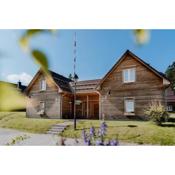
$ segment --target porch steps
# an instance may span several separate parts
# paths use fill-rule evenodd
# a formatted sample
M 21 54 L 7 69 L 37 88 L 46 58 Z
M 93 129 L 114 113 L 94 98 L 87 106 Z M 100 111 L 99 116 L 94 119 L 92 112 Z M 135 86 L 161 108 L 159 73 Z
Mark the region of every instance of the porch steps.
M 52 126 L 47 132 L 47 134 L 50 134 L 57 135 L 64 131 L 66 128 L 67 127 L 73 123 L 67 122 L 63 122 L 65 123 L 60 123 L 52 125 Z

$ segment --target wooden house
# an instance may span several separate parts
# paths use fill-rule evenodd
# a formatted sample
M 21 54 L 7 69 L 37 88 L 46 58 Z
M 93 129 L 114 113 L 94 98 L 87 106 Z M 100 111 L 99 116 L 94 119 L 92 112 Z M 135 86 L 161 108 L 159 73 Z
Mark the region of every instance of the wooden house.
M 82 81 L 78 81 L 76 85 L 76 114 L 77 118 L 94 119 L 123 119 L 139 117 L 145 119 L 144 110 L 147 108 L 151 101 L 155 100 L 159 101 L 164 105 L 166 105 L 165 96 L 165 90 L 170 84 L 169 80 L 161 73 L 156 70 L 148 64 L 128 50 L 127 50 L 110 70 L 102 79 Z M 69 79 L 51 71 L 50 72 L 52 78 L 50 79 L 45 76 L 40 69 L 28 86 L 26 92 L 28 97 L 27 108 L 27 117 L 37 117 L 60 118 L 73 118 L 73 108 L 74 100 L 73 96 L 74 90 L 74 83 Z
M 175 110 L 175 90 L 173 89 L 172 88 L 171 86 L 167 88 L 166 91 L 166 96 L 167 110 L 170 112 L 174 112 Z

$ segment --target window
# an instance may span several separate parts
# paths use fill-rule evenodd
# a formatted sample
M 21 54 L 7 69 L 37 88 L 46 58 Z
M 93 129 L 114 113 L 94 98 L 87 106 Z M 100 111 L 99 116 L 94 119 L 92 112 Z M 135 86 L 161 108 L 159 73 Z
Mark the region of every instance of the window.
M 133 98 L 126 98 L 124 102 L 125 104 L 125 112 L 128 113 L 134 113 L 135 110 L 133 109 L 135 108 L 134 105 L 135 107 L 134 100 Z
M 173 112 L 173 108 L 172 105 L 168 105 L 167 107 L 167 111 L 171 112 L 172 110 Z
M 46 90 L 46 80 L 41 80 L 40 89 L 42 91 Z
M 136 71 L 135 68 L 131 68 L 129 69 L 124 69 L 123 72 L 123 81 L 124 83 L 135 82 L 136 77 L 135 79 L 136 76 L 135 71 Z
M 40 111 L 44 111 L 45 109 L 45 102 L 40 102 Z

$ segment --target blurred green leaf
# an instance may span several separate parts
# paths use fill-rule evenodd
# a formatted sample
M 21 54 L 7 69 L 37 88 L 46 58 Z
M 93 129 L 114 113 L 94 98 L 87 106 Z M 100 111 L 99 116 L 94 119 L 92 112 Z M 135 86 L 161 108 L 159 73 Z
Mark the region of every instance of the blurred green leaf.
M 46 31 L 42 29 L 29 29 L 25 31 L 25 32 L 19 40 L 20 45 L 23 49 L 25 51 L 29 51 L 30 50 L 29 47 L 29 42 L 32 36 L 33 36 L 39 33 L 44 32 Z
M 34 59 L 41 67 L 45 72 L 48 68 L 48 60 L 45 54 L 42 52 L 38 50 L 32 50 L 32 52 L 31 53 Z
M 25 36 L 30 37 L 31 37 L 35 35 L 42 32 L 46 32 L 46 30 L 42 29 L 30 29 L 26 30 Z
M 28 51 L 29 49 L 29 39 L 27 37 L 23 36 L 24 37 L 21 37 L 19 41 L 20 45 L 23 49 L 24 51 Z
M 55 34 L 57 30 L 53 29 L 30 29 L 26 30 L 19 40 L 19 43 L 22 48 L 24 51 L 28 51 L 30 50 L 29 45 L 30 39 L 34 36 L 41 33 L 48 33 Z
M 145 44 L 149 41 L 150 37 L 149 35 L 149 31 L 144 29 L 135 29 L 134 32 L 135 39 L 137 44 L 141 45 Z
M 17 91 L 17 88 L 9 84 L 8 84 L 1 82 L 0 83 L 0 111 L 9 111 L 13 110 L 24 109 L 26 104 L 26 99 L 18 89 Z

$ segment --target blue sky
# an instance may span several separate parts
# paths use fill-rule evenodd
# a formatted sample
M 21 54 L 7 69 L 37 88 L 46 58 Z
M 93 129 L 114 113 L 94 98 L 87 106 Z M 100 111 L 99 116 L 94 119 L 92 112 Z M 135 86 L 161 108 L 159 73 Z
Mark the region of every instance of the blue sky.
M 88 79 L 102 78 L 113 65 L 128 48 L 130 50 L 145 61 L 149 63 L 155 68 L 160 71 L 165 72 L 166 68 L 175 60 L 175 30 L 150 30 L 151 37 L 149 42 L 143 46 L 139 46 L 135 44 L 132 30 L 58 30 L 57 35 L 42 34 L 33 38 L 31 42 L 31 47 L 43 50 L 49 58 L 50 69 L 67 77 L 73 70 L 73 43 L 74 31 L 77 31 L 77 73 L 81 80 Z M 24 30 L 0 30 L 0 80 L 15 82 L 17 79 L 21 79 L 26 84 L 38 70 L 38 66 L 34 62 L 32 58 L 24 53 L 20 47 L 18 41 L 20 36 L 23 34 Z

